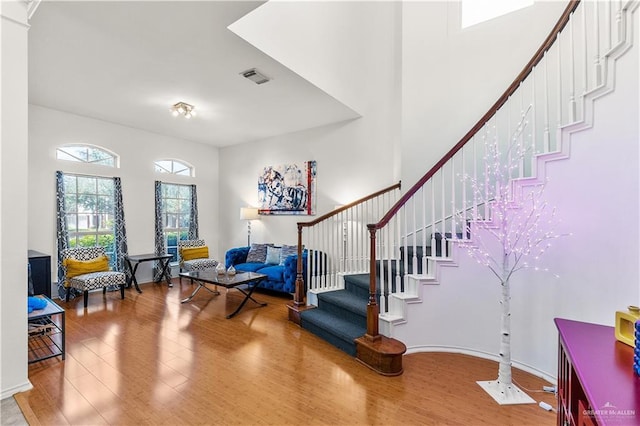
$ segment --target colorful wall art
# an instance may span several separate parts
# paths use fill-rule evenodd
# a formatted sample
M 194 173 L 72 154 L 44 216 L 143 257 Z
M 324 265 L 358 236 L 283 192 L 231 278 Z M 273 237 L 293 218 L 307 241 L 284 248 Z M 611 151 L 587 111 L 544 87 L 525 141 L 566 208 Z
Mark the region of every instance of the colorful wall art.
M 307 161 L 303 163 L 264 167 L 258 179 L 258 191 L 259 213 L 266 215 L 315 215 L 315 207 L 316 161 Z

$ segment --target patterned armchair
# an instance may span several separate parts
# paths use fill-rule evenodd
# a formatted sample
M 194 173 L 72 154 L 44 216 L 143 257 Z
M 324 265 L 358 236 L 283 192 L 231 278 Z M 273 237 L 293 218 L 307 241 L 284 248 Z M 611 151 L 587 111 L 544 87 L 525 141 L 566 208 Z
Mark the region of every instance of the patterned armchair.
M 124 289 L 126 282 L 126 275 L 121 272 L 111 271 L 109 268 L 108 258 L 103 247 L 78 247 L 64 250 L 62 266 L 64 271 L 65 281 L 64 286 L 75 288 L 83 292 L 84 300 L 84 307 L 87 308 L 89 290 L 102 288 L 105 295 L 108 286 L 119 286 L 121 295 L 121 299 L 124 299 Z M 69 302 L 69 293 L 67 290 L 66 297 L 66 302 Z
M 194 240 L 183 240 L 178 242 L 178 246 L 180 258 L 180 272 L 185 271 L 194 271 L 213 268 L 217 266 L 218 262 L 215 260 L 209 257 L 209 251 L 203 239 L 196 239 Z

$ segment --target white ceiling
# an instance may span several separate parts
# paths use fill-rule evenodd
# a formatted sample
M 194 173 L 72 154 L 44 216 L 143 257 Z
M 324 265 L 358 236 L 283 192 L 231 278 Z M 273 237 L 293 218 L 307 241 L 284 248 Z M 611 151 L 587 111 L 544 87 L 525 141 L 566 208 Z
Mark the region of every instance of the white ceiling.
M 42 1 L 33 16 L 29 33 L 29 103 L 175 137 L 222 147 L 261 139 L 354 118 L 359 115 L 279 63 L 253 47 L 227 29 L 229 25 L 263 3 L 247 1 L 168 1 L 152 2 Z M 168 108 L 179 100 L 196 106 L 198 115 L 190 120 L 172 116 Z M 254 67 L 273 80 L 259 86 L 241 76 L 240 72 Z

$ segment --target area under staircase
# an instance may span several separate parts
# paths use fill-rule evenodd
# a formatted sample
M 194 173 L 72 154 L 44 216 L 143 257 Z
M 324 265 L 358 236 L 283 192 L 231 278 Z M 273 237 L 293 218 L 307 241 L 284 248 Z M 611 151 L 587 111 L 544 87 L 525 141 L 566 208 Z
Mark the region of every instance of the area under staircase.
M 594 101 L 615 89 L 616 61 L 632 47 L 633 13 L 640 3 L 636 0 L 618 2 L 591 2 L 571 1 L 550 34 L 519 75 L 490 109 L 449 152 L 412 187 L 401 195 L 399 184 L 331 212 L 311 222 L 298 223 L 298 248 L 300 256 L 306 246 L 306 278 L 299 260 L 295 300 L 289 305 L 289 318 L 358 359 L 381 374 L 401 374 L 404 345 L 392 338 L 394 328 L 407 322 L 407 305 L 421 302 L 424 285 L 441 285 L 442 268 L 458 266 L 456 260 L 460 247 L 473 246 L 475 229 L 492 229 L 495 218 L 491 208 L 496 196 L 496 179 L 486 159 L 492 155 L 504 164 L 509 183 L 509 197 L 514 209 L 519 208 L 519 200 L 546 182 L 546 168 L 548 163 L 569 157 L 571 135 L 593 126 Z

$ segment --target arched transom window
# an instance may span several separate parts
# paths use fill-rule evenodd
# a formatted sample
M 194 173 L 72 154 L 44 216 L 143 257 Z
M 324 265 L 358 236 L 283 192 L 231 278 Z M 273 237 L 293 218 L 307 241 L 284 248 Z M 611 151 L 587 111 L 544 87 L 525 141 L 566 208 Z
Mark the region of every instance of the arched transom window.
M 58 147 L 56 150 L 56 158 L 62 160 L 102 165 L 112 167 L 119 167 L 119 157 L 114 153 L 102 147 L 84 144 L 68 144 Z
M 168 159 L 164 159 L 155 161 L 155 172 L 174 174 L 176 175 L 189 176 L 194 177 L 194 167 L 191 165 L 181 160 Z

